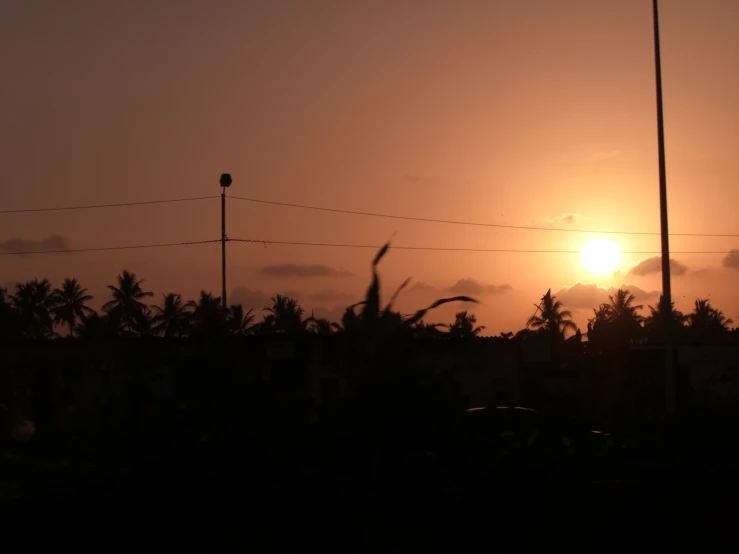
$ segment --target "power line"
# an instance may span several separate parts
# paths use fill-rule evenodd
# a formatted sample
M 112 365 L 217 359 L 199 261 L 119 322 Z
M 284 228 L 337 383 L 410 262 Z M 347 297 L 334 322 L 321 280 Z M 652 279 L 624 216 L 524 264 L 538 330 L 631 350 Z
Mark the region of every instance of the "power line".
M 17 209 L 5 210 L 0 210 L 0 214 L 30 213 L 37 212 L 44 212 L 65 211 L 91 209 L 132 206 L 156 204 L 175 203 L 179 202 L 196 201 L 208 199 L 219 198 L 218 194 L 213 196 L 192 197 L 171 199 L 144 201 L 123 203 L 117 203 L 93 205 L 72 206 L 62 207 L 38 208 Z
M 541 253 L 564 254 L 580 254 L 580 250 L 540 250 L 506 249 L 466 248 L 432 247 L 410 246 L 391 246 L 391 249 L 426 251 L 482 252 L 499 253 Z M 284 241 L 277 241 L 250 239 L 244 239 L 232 238 L 227 241 L 236 242 L 263 244 L 265 247 L 270 244 L 279 245 L 304 246 L 372 249 L 379 249 L 383 245 L 348 244 L 316 242 Z M 731 254 L 731 251 L 673 251 L 672 254 Z M 661 251 L 623 251 L 622 254 L 659 254 Z
M 324 207 L 265 200 L 235 196 L 229 196 L 228 199 L 286 207 L 335 213 L 392 219 L 447 224 L 471 226 L 528 230 L 565 232 L 603 234 L 639 235 L 660 236 L 659 232 L 608 231 L 587 229 L 575 229 L 514 225 L 439 219 L 368 212 Z M 671 236 L 710 237 L 739 237 L 739 234 L 688 233 L 670 233 Z
M 150 248 L 196 245 L 214 243 L 221 243 L 219 238 L 214 240 L 196 241 L 142 245 L 113 246 L 109 247 L 84 248 L 53 250 L 31 251 L 9 252 L 0 252 L 1 256 L 18 255 L 49 254 L 92 252 L 114 250 L 143 249 Z

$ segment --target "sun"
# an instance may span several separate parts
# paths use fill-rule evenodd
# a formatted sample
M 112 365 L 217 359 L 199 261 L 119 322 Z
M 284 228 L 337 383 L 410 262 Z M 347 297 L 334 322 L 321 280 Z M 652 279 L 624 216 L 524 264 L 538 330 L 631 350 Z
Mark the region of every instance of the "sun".
M 617 245 L 612 240 L 597 238 L 589 241 L 584 245 L 581 251 L 581 261 L 584 268 L 593 273 L 600 274 L 610 273 L 618 269 L 621 264 L 621 254 Z

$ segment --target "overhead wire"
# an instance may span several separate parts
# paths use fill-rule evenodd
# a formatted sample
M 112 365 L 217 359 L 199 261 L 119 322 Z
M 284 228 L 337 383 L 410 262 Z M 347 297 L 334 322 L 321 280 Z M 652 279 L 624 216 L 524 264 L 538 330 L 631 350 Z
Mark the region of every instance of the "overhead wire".
M 103 204 L 58 207 L 32 208 L 16 209 L 10 209 L 0 210 L 0 214 L 14 214 L 23 213 L 44 212 L 67 211 L 105 208 L 160 204 L 195 201 L 218 198 L 221 195 L 214 195 L 210 196 L 192 197 L 132 202 Z
M 579 250 L 515 249 L 481 248 L 449 247 L 434 247 L 393 245 L 390 249 L 406 250 L 429 251 L 470 252 L 513 253 L 540 253 L 563 254 L 581 254 Z M 383 246 L 381 245 L 338 243 L 291 241 L 277 241 L 253 239 L 228 238 L 228 242 L 235 242 L 261 244 L 265 246 L 270 244 L 279 245 L 302 246 L 329 247 L 373 249 L 378 249 Z M 734 253 L 733 251 L 675 251 L 670 254 L 729 254 Z M 622 254 L 660 254 L 660 251 L 623 251 Z
M 470 226 L 527 230 L 564 232 L 598 234 L 644 235 L 655 236 L 660 236 L 660 232 L 599 230 L 589 229 L 573 229 L 558 227 L 529 226 L 508 224 L 502 224 L 441 219 L 360 211 L 283 202 L 273 201 L 237 196 L 227 196 L 228 199 L 271 205 L 301 209 L 371 217 L 413 221 Z M 735 234 L 703 233 L 670 233 L 670 236 L 713 237 L 739 237 L 739 233 Z
M 13 255 L 17 256 L 24 255 L 49 254 L 76 253 L 136 249 L 158 248 L 165 247 L 182 246 L 197 245 L 213 243 L 220 243 L 222 239 L 213 239 L 215 240 L 193 241 L 171 243 L 167 243 L 140 245 L 130 245 L 103 247 L 81 248 L 74 248 L 54 250 L 18 251 L 12 251 L 0 252 L 0 256 L 8 256 Z

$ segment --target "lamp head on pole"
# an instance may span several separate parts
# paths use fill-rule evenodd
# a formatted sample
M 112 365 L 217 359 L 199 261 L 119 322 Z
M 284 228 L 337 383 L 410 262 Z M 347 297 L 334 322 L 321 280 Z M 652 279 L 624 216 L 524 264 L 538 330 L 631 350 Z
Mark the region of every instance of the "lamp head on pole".
M 221 187 L 226 188 L 230 186 L 232 182 L 232 179 L 230 174 L 226 173 L 221 175 L 219 182 Z

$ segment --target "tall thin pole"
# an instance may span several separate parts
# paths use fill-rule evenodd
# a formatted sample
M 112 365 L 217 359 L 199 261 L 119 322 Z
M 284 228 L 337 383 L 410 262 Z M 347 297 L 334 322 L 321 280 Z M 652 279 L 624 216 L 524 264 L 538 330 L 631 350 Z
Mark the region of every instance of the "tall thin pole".
M 668 415 L 673 415 L 675 411 L 675 377 L 672 329 L 672 312 L 670 266 L 666 180 L 666 173 L 662 87 L 660 46 L 659 33 L 658 0 L 653 0 L 653 11 L 655 58 L 658 140 L 659 167 L 660 212 L 661 230 L 662 303 L 664 330 L 664 341 L 665 357 L 664 361 L 665 403 L 666 410 Z
M 222 240 L 221 238 L 222 246 L 222 304 L 225 315 L 227 308 L 226 283 L 226 187 L 222 187 L 221 209 L 222 229 Z

